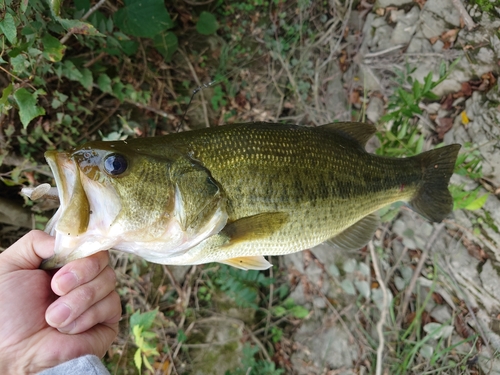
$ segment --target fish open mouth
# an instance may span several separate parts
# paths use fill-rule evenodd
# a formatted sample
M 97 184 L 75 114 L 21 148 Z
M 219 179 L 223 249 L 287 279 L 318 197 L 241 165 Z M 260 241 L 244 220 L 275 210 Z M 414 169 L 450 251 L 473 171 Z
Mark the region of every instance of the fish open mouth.
M 86 231 L 89 223 L 90 210 L 89 203 L 80 179 L 80 174 L 73 159 L 71 159 L 69 154 L 53 151 L 45 152 L 46 159 L 54 175 L 55 180 L 60 201 L 60 207 L 47 225 L 46 232 L 54 236 L 59 232 L 72 237 L 81 235 Z

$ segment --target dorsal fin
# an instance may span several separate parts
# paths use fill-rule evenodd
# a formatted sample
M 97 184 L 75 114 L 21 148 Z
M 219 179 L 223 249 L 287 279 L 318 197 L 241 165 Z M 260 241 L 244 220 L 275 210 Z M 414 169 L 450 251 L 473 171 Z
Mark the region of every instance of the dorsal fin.
M 343 133 L 343 134 L 356 141 L 363 147 L 364 147 L 369 139 L 373 136 L 376 131 L 376 126 L 367 123 L 353 122 L 339 122 L 323 125 L 321 127 L 327 130 Z

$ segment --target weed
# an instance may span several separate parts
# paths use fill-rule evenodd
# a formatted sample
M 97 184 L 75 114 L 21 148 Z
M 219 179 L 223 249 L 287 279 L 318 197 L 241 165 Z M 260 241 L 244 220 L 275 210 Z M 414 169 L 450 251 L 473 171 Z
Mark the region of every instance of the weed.
M 134 358 L 134 363 L 140 374 L 143 364 L 152 372 L 154 372 L 153 368 L 150 362 L 154 357 L 160 355 L 156 349 L 156 342 L 157 334 L 150 330 L 153 324 L 155 318 L 158 312 L 158 307 L 154 310 L 140 314 L 138 311 L 131 315 L 130 320 L 130 325 L 134 342 L 138 348 L 135 353 Z
M 279 375 L 284 373 L 284 370 L 276 369 L 275 363 L 262 360 L 256 360 L 255 357 L 259 350 L 257 347 L 251 346 L 246 343 L 243 349 L 243 354 L 242 363 L 241 367 L 232 371 L 226 371 L 225 375 Z

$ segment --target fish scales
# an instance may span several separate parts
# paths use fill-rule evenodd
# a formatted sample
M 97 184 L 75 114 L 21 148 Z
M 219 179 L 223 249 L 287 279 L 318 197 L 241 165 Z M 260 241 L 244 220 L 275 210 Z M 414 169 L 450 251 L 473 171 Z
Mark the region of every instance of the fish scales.
M 334 132 L 295 126 L 291 126 L 284 130 L 275 126 L 236 125 L 220 127 L 215 130 L 179 133 L 165 138 L 171 147 L 185 150 L 210 171 L 211 175 L 223 188 L 229 203 L 228 210 L 229 222 L 266 212 L 288 212 L 291 220 L 279 230 L 265 240 L 261 239 L 232 255 L 237 256 L 250 255 L 256 245 L 268 255 L 278 255 L 290 252 L 290 248 L 307 248 L 330 238 L 368 214 L 390 203 L 411 198 L 421 180 L 422 172 L 413 159 L 396 159 L 380 157 L 369 154 L 356 142 Z M 161 155 L 165 147 L 160 137 L 154 151 Z M 315 227 L 313 231 L 304 226 L 304 222 L 310 222 L 309 227 Z M 133 147 L 135 139 L 128 142 Z M 137 143 L 143 143 L 143 139 L 137 139 Z M 147 150 L 153 151 L 150 143 Z
M 270 266 L 262 255 L 282 255 L 306 249 L 330 239 L 339 247 L 347 249 L 360 248 L 370 239 L 378 224 L 374 211 L 396 201 L 407 201 L 418 212 L 431 220 L 439 221 L 451 211 L 452 202 L 447 187 L 460 146 L 452 145 L 409 158 L 388 158 L 367 153 L 363 146 L 375 131 L 373 126 L 356 123 L 337 123 L 314 128 L 282 124 L 252 123 L 230 125 L 151 138 L 142 138 L 113 142 L 90 142 L 59 158 L 78 164 L 85 193 L 95 203 L 95 196 L 105 191 L 109 201 L 119 201 L 116 217 L 99 221 L 110 223 L 108 227 L 97 230 L 107 240 L 100 250 L 107 246 L 137 254 L 151 261 L 167 264 L 197 264 L 216 261 L 247 269 L 262 269 Z M 91 254 L 82 234 L 82 238 L 65 238 L 66 247 L 51 265 Z M 102 188 L 97 189 L 94 175 L 103 175 Z M 57 233 L 57 219 L 47 226 L 51 233 Z M 95 227 L 96 220 L 91 217 L 88 228 Z M 59 178 L 60 183 L 68 185 L 63 179 Z

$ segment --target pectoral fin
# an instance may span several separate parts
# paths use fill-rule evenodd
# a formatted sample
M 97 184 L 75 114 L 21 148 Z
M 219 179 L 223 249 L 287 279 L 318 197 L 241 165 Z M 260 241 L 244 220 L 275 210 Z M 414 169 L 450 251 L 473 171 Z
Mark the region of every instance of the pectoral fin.
M 273 266 L 262 256 L 249 256 L 245 257 L 240 257 L 228 259 L 223 261 L 218 262 L 229 265 L 240 269 L 247 270 L 265 270 Z
M 379 217 L 374 213 L 365 217 L 348 228 L 330 240 L 328 242 L 341 249 L 346 250 L 358 250 L 367 244 L 372 238 L 379 224 Z
M 281 212 L 272 212 L 270 213 L 264 213 L 242 218 L 231 223 L 225 226 L 221 233 L 223 235 L 228 237 L 229 241 L 223 247 L 228 247 L 244 241 L 249 241 L 261 239 L 269 236 L 279 230 L 286 222 L 289 214 Z

